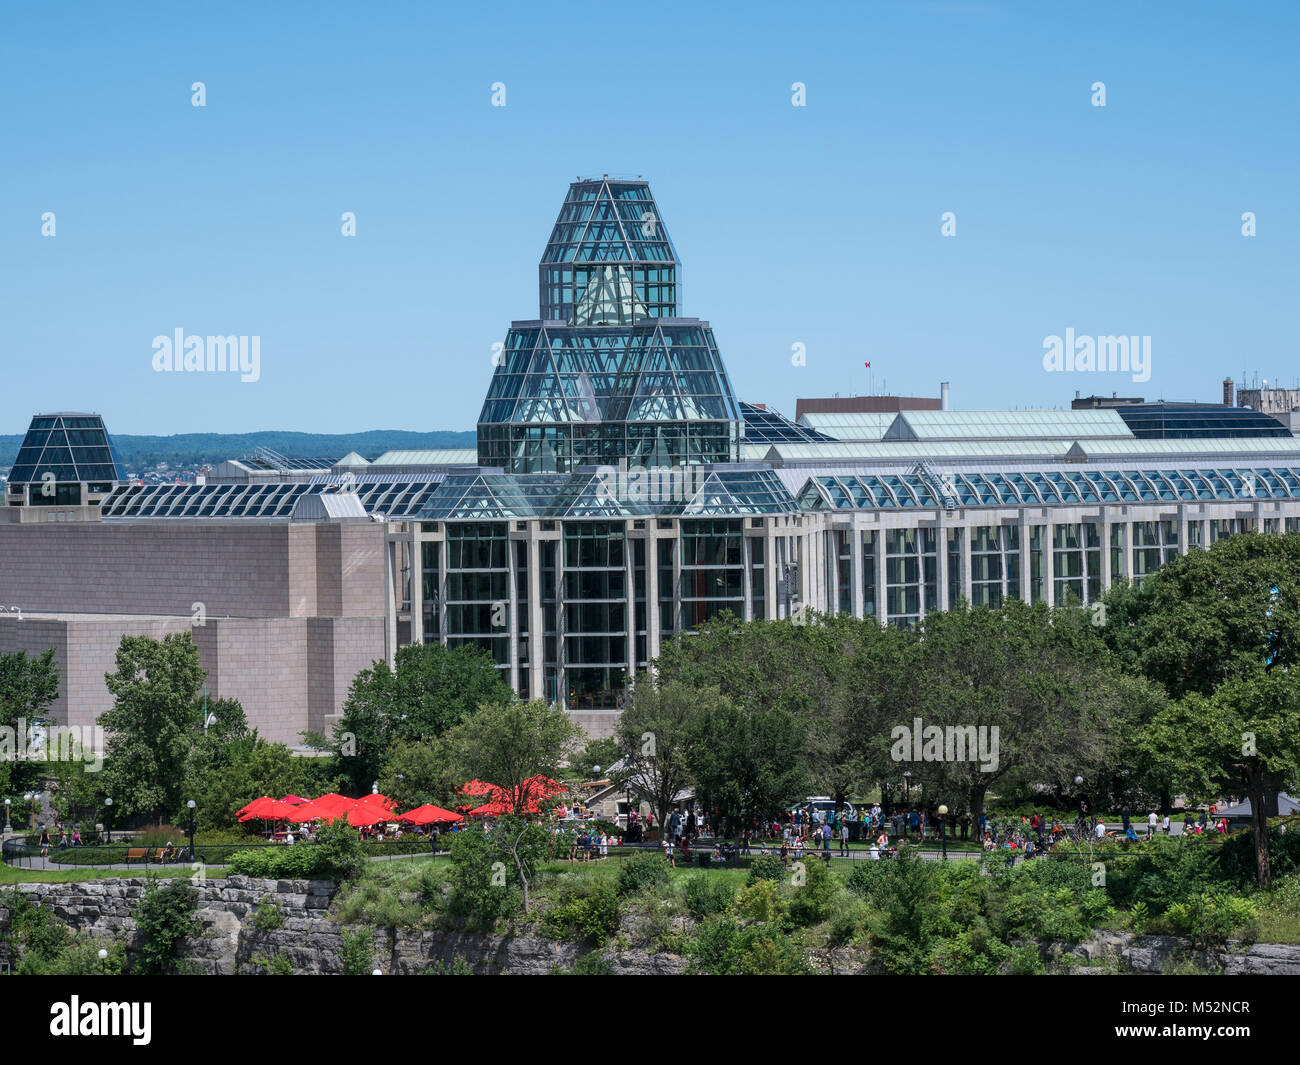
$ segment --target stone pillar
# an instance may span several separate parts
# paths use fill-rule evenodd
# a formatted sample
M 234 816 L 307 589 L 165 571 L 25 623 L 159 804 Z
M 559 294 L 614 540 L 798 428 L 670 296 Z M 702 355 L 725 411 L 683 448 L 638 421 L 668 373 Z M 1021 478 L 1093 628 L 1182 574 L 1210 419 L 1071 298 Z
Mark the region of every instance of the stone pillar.
M 878 528 L 876 549 L 874 561 L 876 574 L 877 594 L 876 600 L 877 608 L 877 620 L 883 627 L 888 621 L 887 589 L 886 540 L 886 534 L 884 528 Z
M 423 607 L 424 609 L 423 557 L 420 521 L 412 521 L 410 547 L 412 562 L 410 621 L 410 642 L 414 645 L 422 645 L 424 641 Z
M 854 617 L 860 618 L 864 617 L 863 562 L 863 543 L 862 532 L 855 517 L 846 532 L 850 561 L 849 571 L 851 588 L 850 607 Z
M 385 627 L 384 631 L 385 651 L 385 659 L 390 669 L 395 668 L 395 656 L 397 641 L 397 613 L 398 605 L 396 593 L 395 552 L 396 544 L 385 536 L 384 547 L 385 575 Z
M 545 699 L 544 674 L 545 643 L 544 636 L 544 619 L 541 590 L 541 566 L 539 528 L 538 522 L 529 522 L 527 546 L 528 572 L 528 603 L 530 648 L 529 653 L 529 699 Z
M 967 604 L 971 604 L 973 596 L 972 547 L 971 543 L 974 525 L 961 525 L 961 564 L 962 568 L 961 579 L 962 594 Z

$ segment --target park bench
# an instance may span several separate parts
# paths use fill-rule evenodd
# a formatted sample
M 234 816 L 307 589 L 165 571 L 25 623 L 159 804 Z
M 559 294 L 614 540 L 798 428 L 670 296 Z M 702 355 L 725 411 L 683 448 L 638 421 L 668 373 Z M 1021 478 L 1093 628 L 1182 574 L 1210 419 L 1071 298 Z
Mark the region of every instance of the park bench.
M 147 862 L 148 858 L 148 848 L 129 848 L 126 855 L 126 861 L 129 865 L 130 861 L 138 860 Z

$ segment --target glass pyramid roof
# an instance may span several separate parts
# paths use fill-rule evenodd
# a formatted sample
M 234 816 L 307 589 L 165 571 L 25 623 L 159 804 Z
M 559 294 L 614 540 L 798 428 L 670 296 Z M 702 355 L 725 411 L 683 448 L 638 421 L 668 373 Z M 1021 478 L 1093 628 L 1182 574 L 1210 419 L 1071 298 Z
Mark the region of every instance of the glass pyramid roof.
M 542 264 L 633 262 L 676 263 L 677 256 L 647 183 L 641 180 L 622 181 L 607 178 L 580 180 L 571 184 L 542 258 Z
M 101 417 L 94 414 L 59 413 L 35 416 L 20 446 L 9 477 L 11 484 L 41 482 L 51 475 L 55 483 L 109 482 L 125 480 L 121 464 Z
M 590 328 L 547 323 L 510 329 L 500 366 L 495 370 L 479 420 L 480 424 L 521 424 L 617 421 L 740 421 L 741 415 L 709 324 L 695 319 L 643 319 L 634 326 Z
M 585 471 L 568 475 L 467 474 L 447 476 L 418 516 L 421 520 L 497 520 L 539 518 L 571 518 L 791 514 L 797 510 L 796 503 L 774 472 L 766 469 L 726 468 L 695 472 L 672 481 L 650 477 L 619 477 L 613 467 L 604 467 L 598 472 Z
M 1293 467 L 1244 468 L 1180 468 L 1068 471 L 1031 469 L 999 472 L 951 472 L 946 476 L 960 506 L 1002 506 L 1215 501 L 1240 502 L 1243 498 L 1300 499 L 1300 469 Z M 805 509 L 861 509 L 936 508 L 945 506 L 924 477 L 912 472 L 895 475 L 818 475 L 810 478 L 798 495 Z

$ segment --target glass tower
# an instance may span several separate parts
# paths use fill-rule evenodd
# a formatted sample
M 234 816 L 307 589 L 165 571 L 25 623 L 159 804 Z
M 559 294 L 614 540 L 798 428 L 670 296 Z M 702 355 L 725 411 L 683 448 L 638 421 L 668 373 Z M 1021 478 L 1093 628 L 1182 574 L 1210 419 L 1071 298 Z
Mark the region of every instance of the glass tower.
M 566 473 L 585 464 L 653 468 L 736 461 L 743 419 L 708 322 L 678 316 L 681 266 L 646 182 L 603 178 L 572 183 L 539 265 L 539 319 L 511 325 L 478 422 L 479 464 L 503 467 L 507 473 Z
M 86 413 L 55 413 L 35 415 L 16 455 L 8 482 L 9 506 L 62 506 L 101 502 L 124 478 L 116 451 L 99 415 Z

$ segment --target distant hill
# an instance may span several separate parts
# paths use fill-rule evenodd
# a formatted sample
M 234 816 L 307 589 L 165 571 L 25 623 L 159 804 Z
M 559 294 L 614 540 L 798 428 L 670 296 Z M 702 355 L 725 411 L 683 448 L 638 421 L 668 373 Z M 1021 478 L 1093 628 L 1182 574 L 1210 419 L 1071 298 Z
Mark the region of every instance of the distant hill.
M 242 434 L 201 433 L 162 436 L 111 434 L 122 462 L 135 472 L 151 469 L 163 461 L 174 467 L 191 467 L 211 464 L 248 454 L 258 447 L 266 447 L 289 457 L 315 457 L 340 458 L 353 450 L 370 460 L 391 449 L 471 448 L 476 446 L 476 432 L 375 430 L 348 434 L 320 434 L 278 431 L 267 431 Z M 24 434 L 0 435 L 0 468 L 9 468 L 15 459 Z

